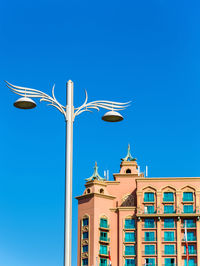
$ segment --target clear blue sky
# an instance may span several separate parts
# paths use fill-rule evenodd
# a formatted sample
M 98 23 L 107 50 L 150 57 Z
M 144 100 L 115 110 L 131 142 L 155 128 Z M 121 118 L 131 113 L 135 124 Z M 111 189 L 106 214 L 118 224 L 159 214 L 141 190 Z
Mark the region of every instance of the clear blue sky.
M 119 171 L 120 159 L 126 155 L 127 145 L 131 144 L 132 155 L 136 156 L 142 169 L 148 164 L 150 176 L 200 176 L 200 107 L 199 103 L 200 93 L 200 1 L 174 0 L 80 1 L 54 1 L 48 0 L 20 1 L 1 1 L 0 16 L 0 85 L 1 91 L 0 170 L 0 265 L 5 266 L 61 266 L 63 261 L 64 156 L 65 127 L 62 115 L 51 107 L 46 107 L 45 103 L 38 104 L 38 108 L 29 111 L 17 110 L 11 105 L 18 98 L 6 88 L 3 80 L 19 85 L 35 88 L 51 94 L 52 85 L 56 83 L 55 94 L 64 105 L 66 97 L 65 84 L 69 78 L 75 82 L 75 106 L 80 105 L 84 100 L 84 89 L 88 90 L 89 100 L 103 99 L 124 101 L 133 100 L 132 106 L 123 114 L 125 119 L 122 123 L 108 124 L 100 120 L 102 113 L 83 114 L 76 119 L 74 126 L 74 163 L 73 196 L 80 195 L 84 189 L 84 179 L 92 175 L 94 162 L 98 162 L 100 175 L 106 169 L 110 169 L 110 174 Z M 73 266 L 76 266 L 77 236 L 77 201 L 73 200 Z

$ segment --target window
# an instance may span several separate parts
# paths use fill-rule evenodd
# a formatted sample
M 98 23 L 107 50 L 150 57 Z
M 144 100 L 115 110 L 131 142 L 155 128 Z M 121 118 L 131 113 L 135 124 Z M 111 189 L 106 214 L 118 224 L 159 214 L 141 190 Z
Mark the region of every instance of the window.
M 173 258 L 165 258 L 165 264 L 163 265 L 168 266 L 175 266 L 175 259 Z
M 155 264 L 155 259 L 153 258 L 146 258 L 145 261 L 145 266 L 151 266 L 149 265 L 154 266 Z
M 155 228 L 154 219 L 152 218 L 153 219 L 149 218 L 151 219 L 144 219 L 144 222 L 145 228 Z
M 195 232 L 187 232 L 187 240 L 190 241 L 196 241 L 196 237 L 194 233 Z
M 183 192 L 183 201 L 193 201 L 193 192 Z
M 88 193 L 90 193 L 90 189 L 88 187 L 87 192 Z
M 155 212 L 154 209 L 154 205 L 148 205 L 144 206 L 144 212 L 147 214 L 151 214 Z
M 164 208 L 164 213 L 174 213 L 174 205 L 165 205 Z
M 84 258 L 86 259 L 82 259 L 82 265 L 84 265 L 84 266 L 88 265 L 88 258 Z
M 135 233 L 133 232 L 126 232 L 125 235 L 125 242 L 134 242 L 135 240 Z
M 164 219 L 164 228 L 174 228 L 174 219 L 172 218 L 168 218 Z
M 88 218 L 84 218 L 83 220 L 83 224 L 82 222 L 83 226 L 88 226 L 89 222 L 89 219 Z
M 83 252 L 88 252 L 88 245 L 84 245 L 82 248 L 82 252 L 85 253 Z
M 164 232 L 164 241 L 174 241 L 175 240 L 174 236 L 174 232 L 166 231 L 168 232 Z
M 100 191 L 101 194 L 104 194 L 104 189 L 101 188 Z
M 195 250 L 195 246 L 193 245 L 188 245 L 188 250 L 189 254 L 195 254 L 198 252 Z M 186 246 L 184 246 L 184 254 L 186 254 Z
M 101 258 L 100 259 L 100 266 L 107 266 L 107 259 Z
M 145 245 L 145 255 L 154 255 L 155 253 L 155 245 Z
M 88 232 L 83 232 L 83 239 L 88 239 Z
M 187 261 L 188 260 L 184 259 L 184 266 L 195 266 L 198 264 L 195 264 L 195 259 L 189 259 L 188 263 L 187 265 Z
M 104 228 L 108 228 L 108 220 L 104 218 L 101 218 L 100 221 L 100 227 Z
M 168 254 L 172 255 L 175 254 L 175 246 L 173 245 L 165 245 L 164 248 L 164 254 L 168 255 Z
M 196 223 L 192 220 L 194 219 L 185 219 L 183 225 L 184 228 L 186 226 L 188 228 L 195 228 L 196 227 Z
M 102 254 L 107 255 L 108 253 L 107 246 L 103 245 L 100 245 L 100 254 Z
M 135 266 L 135 259 L 125 259 L 125 266 Z
M 192 204 L 190 205 L 184 205 L 184 213 L 193 213 L 194 212 L 193 209 L 193 205 Z
M 155 241 L 155 233 L 153 232 L 145 232 L 145 241 Z
M 128 168 L 126 171 L 127 174 L 130 174 L 131 172 L 130 168 L 129 170 Z
M 174 200 L 174 193 L 172 192 L 164 192 L 163 195 L 163 201 L 166 202 L 173 202 Z
M 133 245 L 126 245 L 125 248 L 125 255 L 135 255 L 135 246 Z
M 134 229 L 135 227 L 135 220 L 133 219 L 125 219 L 125 229 Z
M 108 240 L 107 233 L 107 232 L 100 231 L 100 240 L 103 241 L 107 241 Z
M 148 192 L 144 193 L 144 202 L 154 202 L 154 193 L 150 192 L 146 193 Z

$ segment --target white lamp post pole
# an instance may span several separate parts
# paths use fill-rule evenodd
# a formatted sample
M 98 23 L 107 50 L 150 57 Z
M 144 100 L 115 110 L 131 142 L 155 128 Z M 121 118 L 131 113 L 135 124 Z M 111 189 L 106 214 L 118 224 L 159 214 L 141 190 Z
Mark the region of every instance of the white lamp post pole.
M 23 97 L 19 99 L 14 103 L 15 107 L 22 109 L 31 109 L 36 107 L 36 103 L 30 98 L 38 98 L 42 101 L 50 102 L 48 104 L 56 108 L 64 115 L 66 123 L 66 152 L 65 175 L 65 195 L 64 236 L 64 266 L 71 266 L 71 255 L 72 233 L 72 177 L 73 155 L 73 125 L 75 117 L 84 112 L 93 110 L 94 109 L 98 110 L 101 108 L 109 110 L 102 118 L 104 121 L 111 122 L 117 122 L 123 120 L 123 118 L 121 114 L 116 111 L 122 110 L 128 107 L 129 102 L 125 103 L 122 103 L 102 100 L 98 101 L 88 102 L 88 96 L 85 90 L 86 98 L 83 104 L 79 108 L 74 108 L 73 99 L 73 83 L 70 79 L 67 83 L 67 104 L 68 105 L 64 106 L 60 104 L 55 97 L 54 92 L 54 85 L 52 91 L 52 97 L 38 90 L 13 85 L 10 83 L 6 82 L 7 87 L 8 87 L 15 93 Z

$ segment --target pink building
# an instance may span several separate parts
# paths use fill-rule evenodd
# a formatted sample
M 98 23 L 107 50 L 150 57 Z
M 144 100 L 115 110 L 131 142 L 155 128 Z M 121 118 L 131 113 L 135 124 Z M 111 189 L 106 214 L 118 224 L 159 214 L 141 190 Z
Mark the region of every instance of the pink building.
M 78 201 L 78 266 L 100 266 L 109 265 L 109 252 L 111 258 L 112 266 L 128 266 L 135 265 L 140 266 L 144 265 L 189 266 L 200 265 L 200 177 L 164 178 L 148 178 L 138 171 L 138 166 L 136 160 L 131 156 L 129 147 L 127 156 L 122 160 L 119 173 L 113 175 L 115 181 L 106 181 L 99 176 L 96 164 L 94 173 L 91 177 L 87 179 L 83 195 L 77 197 Z M 186 250 L 186 244 L 185 237 L 186 235 L 188 248 Z

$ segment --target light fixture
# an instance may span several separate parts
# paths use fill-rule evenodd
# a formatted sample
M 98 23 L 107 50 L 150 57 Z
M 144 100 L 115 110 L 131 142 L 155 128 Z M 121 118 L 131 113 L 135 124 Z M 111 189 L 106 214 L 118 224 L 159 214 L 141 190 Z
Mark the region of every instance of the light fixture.
M 26 97 L 22 97 L 18 99 L 14 104 L 15 107 L 21 109 L 32 109 L 36 107 L 36 103 L 30 98 Z
M 118 112 L 114 111 L 110 111 L 106 113 L 105 113 L 102 118 L 102 120 L 106 121 L 107 122 L 118 122 L 123 120 L 123 116 Z

